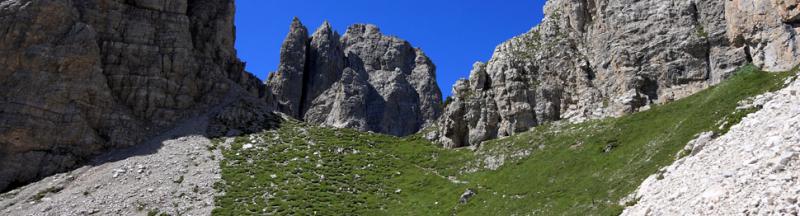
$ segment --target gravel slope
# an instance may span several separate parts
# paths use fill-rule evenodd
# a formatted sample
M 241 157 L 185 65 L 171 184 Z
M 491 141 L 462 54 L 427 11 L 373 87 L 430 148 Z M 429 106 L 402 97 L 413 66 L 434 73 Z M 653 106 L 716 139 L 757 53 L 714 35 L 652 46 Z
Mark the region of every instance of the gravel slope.
M 5 194 L 0 195 L 0 215 L 148 215 L 148 213 L 166 213 L 172 215 L 209 215 L 214 205 L 214 195 L 213 184 L 220 179 L 218 160 L 222 157 L 219 150 L 210 148 L 212 141 L 200 135 L 205 129 L 208 121 L 204 116 L 184 122 L 178 127 L 140 146 L 110 153 L 97 159 L 91 164 L 71 172 L 55 175 Z
M 778 92 L 763 95 L 760 100 L 766 101 L 762 110 L 748 116 L 740 124 L 733 127 L 729 133 L 705 143 L 696 143 L 704 146 L 690 156 L 680 159 L 670 166 L 663 169 L 663 173 L 651 176 L 643 183 L 634 195 L 638 202 L 624 211 L 623 215 L 797 215 L 800 210 L 800 182 L 800 122 L 800 81 L 795 81 L 786 88 Z

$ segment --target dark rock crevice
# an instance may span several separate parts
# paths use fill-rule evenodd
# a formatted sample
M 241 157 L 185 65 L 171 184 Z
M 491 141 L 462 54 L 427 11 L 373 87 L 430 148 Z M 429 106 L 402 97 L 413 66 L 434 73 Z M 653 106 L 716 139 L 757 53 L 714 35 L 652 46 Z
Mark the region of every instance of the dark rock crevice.
M 305 114 L 307 110 L 305 108 L 310 106 L 306 104 L 313 100 L 309 98 L 309 93 L 308 89 L 310 89 L 311 79 L 312 76 L 309 70 L 313 65 L 312 61 L 313 61 L 310 48 L 305 50 L 305 64 L 303 68 L 302 75 L 302 79 L 300 84 L 293 84 L 289 83 L 289 85 L 300 85 L 301 92 L 297 107 L 299 107 L 298 116 L 293 116 L 299 120 L 305 120 Z M 311 47 L 311 43 L 309 39 L 305 47 Z
M 747 62 L 751 63 L 753 62 L 753 58 L 752 54 L 750 50 L 750 46 L 749 45 L 745 45 L 744 48 L 745 57 Z

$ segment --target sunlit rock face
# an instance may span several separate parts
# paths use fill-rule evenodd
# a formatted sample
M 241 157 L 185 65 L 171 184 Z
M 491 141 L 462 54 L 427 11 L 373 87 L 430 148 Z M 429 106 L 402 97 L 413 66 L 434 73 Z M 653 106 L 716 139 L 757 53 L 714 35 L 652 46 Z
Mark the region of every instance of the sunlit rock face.
M 295 18 L 281 50 L 281 60 L 278 71 L 270 76 L 269 83 L 279 110 L 294 117 L 311 123 L 342 128 L 349 128 L 401 136 L 412 134 L 435 121 L 441 113 L 441 93 L 436 82 L 434 63 L 419 49 L 413 47 L 408 42 L 398 38 L 383 35 L 376 26 L 360 24 L 350 26 L 342 37 L 326 22 L 309 37 L 308 30 Z
M 453 88 L 453 95 L 435 129 L 425 136 L 447 147 L 474 146 L 485 140 L 512 135 L 549 121 L 566 120 L 575 122 L 624 114 L 649 108 L 650 104 L 667 102 L 693 94 L 725 79 L 737 68 L 750 62 L 769 70 L 786 70 L 798 64 L 795 34 L 798 20 L 797 1 L 722 1 L 704 0 L 682 1 L 586 0 L 554 0 L 546 2 L 545 11 L 546 17 L 539 26 L 498 46 L 490 61 L 476 64 L 468 80 L 459 81 Z
M 794 0 L 733 0 L 725 2 L 725 16 L 728 22 L 728 36 L 738 46 L 746 47 L 751 54 L 753 63 L 767 70 L 778 71 L 789 70 L 797 65 L 797 60 L 800 55 L 800 41 L 795 37 L 800 27 L 800 9 L 798 5 L 800 1 Z

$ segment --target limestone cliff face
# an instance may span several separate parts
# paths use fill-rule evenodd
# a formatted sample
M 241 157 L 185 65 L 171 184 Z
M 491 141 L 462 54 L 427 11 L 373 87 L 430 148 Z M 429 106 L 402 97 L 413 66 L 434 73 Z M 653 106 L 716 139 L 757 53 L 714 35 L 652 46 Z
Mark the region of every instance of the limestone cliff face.
M 797 65 L 797 60 L 800 55 L 800 41 L 795 37 L 800 27 L 800 0 L 734 0 L 725 2 L 725 16 L 728 22 L 728 36 L 736 46 L 746 47 L 751 54 L 753 63 L 767 70 L 773 70 L 780 71 L 790 69 Z
M 23 183 L 68 169 L 105 150 L 133 145 L 181 119 L 220 103 L 228 91 L 235 88 L 250 92 L 254 96 L 265 96 L 267 89 L 252 75 L 243 71 L 243 63 L 237 59 L 234 47 L 233 0 L 178 0 L 160 1 L 138 0 L 133 1 L 113 0 L 0 0 L 0 58 L 0 168 L 0 190 L 5 190 L 9 185 Z
M 673 1 L 599 0 L 553 0 L 547 2 L 545 9 L 546 17 L 541 24 L 530 31 L 498 46 L 489 63 L 476 63 L 469 79 L 457 82 L 436 130 L 426 135 L 447 147 L 458 147 L 476 145 L 486 140 L 515 134 L 545 122 L 565 119 L 575 121 L 619 115 L 649 108 L 649 104 L 666 102 L 687 96 L 723 80 L 738 67 L 751 61 L 768 69 L 782 70 L 795 66 L 798 62 L 795 39 L 797 14 L 797 1 L 723 1 L 707 0 Z
M 308 30 L 295 18 L 281 50 L 281 60 L 278 71 L 270 76 L 269 83 L 279 110 L 296 118 L 321 125 L 370 131 L 395 135 L 408 135 L 433 122 L 441 113 L 441 93 L 435 80 L 435 67 L 429 58 L 419 49 L 414 48 L 406 41 L 381 34 L 379 29 L 372 25 L 352 25 L 342 37 L 326 22 L 309 37 Z

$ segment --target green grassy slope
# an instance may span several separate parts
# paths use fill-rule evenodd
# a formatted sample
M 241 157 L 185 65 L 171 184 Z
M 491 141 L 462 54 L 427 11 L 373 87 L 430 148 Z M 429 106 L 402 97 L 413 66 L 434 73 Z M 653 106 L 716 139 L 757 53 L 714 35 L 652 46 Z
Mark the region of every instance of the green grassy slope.
M 442 149 L 417 136 L 399 138 L 344 129 L 330 129 L 311 126 L 296 122 L 286 122 L 279 130 L 236 138 L 229 148 L 225 148 L 222 163 L 222 180 L 216 187 L 226 193 L 217 199 L 214 215 L 257 215 L 266 214 L 289 215 L 472 215 L 616 215 L 624 208 L 615 203 L 632 192 L 648 176 L 673 162 L 678 151 L 699 133 L 709 131 L 724 133 L 727 129 L 725 122 L 738 122 L 748 111 L 736 111 L 737 102 L 762 93 L 779 89 L 790 73 L 764 73 L 749 65 L 724 83 L 687 98 L 632 115 L 577 124 L 554 124 L 541 126 L 519 135 L 485 143 L 478 151 Z M 478 193 L 466 204 L 458 204 L 458 198 L 469 187 Z M 253 143 L 255 148 L 243 149 L 247 143 Z

